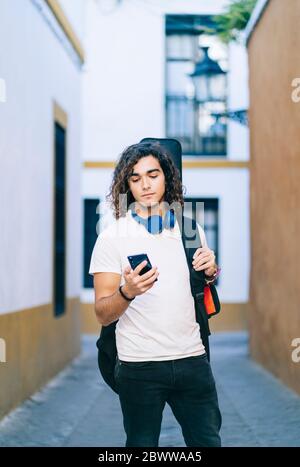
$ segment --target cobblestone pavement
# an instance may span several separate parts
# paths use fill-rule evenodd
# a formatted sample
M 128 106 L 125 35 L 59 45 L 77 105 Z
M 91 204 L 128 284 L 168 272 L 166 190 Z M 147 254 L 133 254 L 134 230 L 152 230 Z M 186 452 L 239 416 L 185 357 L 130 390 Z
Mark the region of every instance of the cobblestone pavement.
M 96 337 L 84 335 L 82 339 L 82 354 L 53 379 L 42 389 L 5 417 L 0 423 L 0 446 L 94 446 L 103 447 L 114 446 L 119 447 L 125 445 L 125 435 L 122 422 L 122 415 L 118 397 L 103 381 L 98 370 L 95 345 Z M 216 382 L 223 419 L 221 434 L 223 446 L 300 446 L 300 397 L 249 358 L 246 333 L 237 332 L 233 333 L 217 333 L 211 336 L 211 363 Z M 159 446 L 185 446 L 181 430 L 170 408 L 167 404 L 164 411 Z

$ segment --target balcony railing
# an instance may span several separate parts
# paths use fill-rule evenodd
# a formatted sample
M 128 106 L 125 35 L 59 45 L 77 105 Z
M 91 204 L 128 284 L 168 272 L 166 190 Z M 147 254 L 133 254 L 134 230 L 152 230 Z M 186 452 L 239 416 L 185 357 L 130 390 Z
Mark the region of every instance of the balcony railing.
M 174 138 L 180 141 L 183 150 L 183 154 L 187 154 L 201 156 L 226 156 L 227 148 L 226 127 L 226 117 L 222 117 L 222 125 L 217 119 L 216 112 L 209 113 L 206 111 L 205 115 L 199 114 L 197 106 L 194 101 L 185 97 L 174 96 L 166 96 L 166 133 L 167 137 Z

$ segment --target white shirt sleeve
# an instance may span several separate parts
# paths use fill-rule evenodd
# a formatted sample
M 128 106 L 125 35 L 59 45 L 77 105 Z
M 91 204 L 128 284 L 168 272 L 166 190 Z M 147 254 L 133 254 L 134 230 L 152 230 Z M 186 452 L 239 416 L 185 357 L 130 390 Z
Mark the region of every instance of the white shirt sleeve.
M 104 237 L 100 234 L 97 239 L 95 244 L 93 250 L 90 263 L 89 274 L 93 275 L 93 273 L 100 272 L 113 272 L 117 273 L 122 274 L 122 268 L 120 255 L 117 247 L 115 243 L 111 238 Z

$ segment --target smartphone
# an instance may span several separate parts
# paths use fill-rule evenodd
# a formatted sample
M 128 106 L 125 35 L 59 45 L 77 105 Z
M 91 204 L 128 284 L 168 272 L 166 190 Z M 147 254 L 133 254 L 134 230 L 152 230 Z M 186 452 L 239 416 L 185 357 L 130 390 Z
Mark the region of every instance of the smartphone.
M 134 270 L 139 264 L 146 260 L 147 260 L 147 263 L 140 272 L 139 275 L 142 275 L 152 269 L 152 266 L 147 254 L 137 254 L 139 255 L 135 255 L 127 256 L 128 259 L 132 269 Z M 159 280 L 156 277 L 155 281 Z

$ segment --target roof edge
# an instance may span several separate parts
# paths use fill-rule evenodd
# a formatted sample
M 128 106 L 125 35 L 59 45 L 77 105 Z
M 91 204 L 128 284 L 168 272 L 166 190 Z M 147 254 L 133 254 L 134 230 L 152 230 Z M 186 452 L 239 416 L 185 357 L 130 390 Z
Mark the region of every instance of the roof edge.
M 252 34 L 260 20 L 267 6 L 270 2 L 272 0 L 258 0 L 256 4 L 249 20 L 243 33 L 244 39 L 246 46 L 247 46 Z

